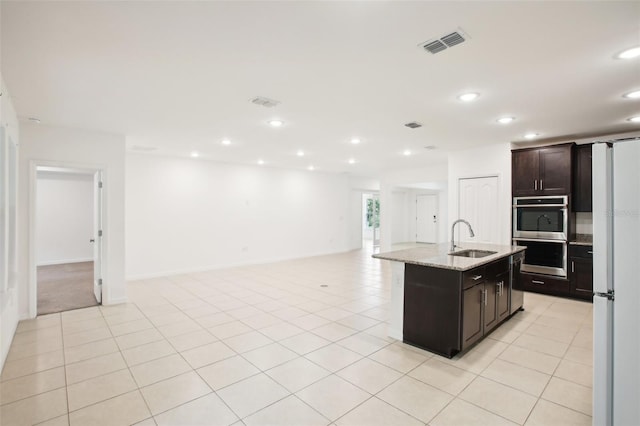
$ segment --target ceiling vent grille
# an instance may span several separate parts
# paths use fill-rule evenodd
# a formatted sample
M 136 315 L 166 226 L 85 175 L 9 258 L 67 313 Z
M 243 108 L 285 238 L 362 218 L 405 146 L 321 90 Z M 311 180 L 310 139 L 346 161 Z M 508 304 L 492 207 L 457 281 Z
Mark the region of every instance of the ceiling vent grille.
M 425 50 L 426 50 L 433 54 L 437 53 L 446 49 L 447 49 L 447 47 L 443 42 L 439 40 L 435 40 L 435 41 L 428 43 L 423 46 Z
M 410 122 L 405 124 L 405 126 L 410 128 L 413 129 L 422 127 L 422 124 L 419 123 L 414 121 L 415 122 Z
M 264 97 L 259 96 L 250 100 L 251 103 L 269 108 L 277 106 L 280 102 L 275 100 Z
M 435 54 L 462 43 L 466 41 L 469 37 L 465 32 L 460 29 L 449 33 L 436 39 L 432 39 L 418 45 L 430 53 Z

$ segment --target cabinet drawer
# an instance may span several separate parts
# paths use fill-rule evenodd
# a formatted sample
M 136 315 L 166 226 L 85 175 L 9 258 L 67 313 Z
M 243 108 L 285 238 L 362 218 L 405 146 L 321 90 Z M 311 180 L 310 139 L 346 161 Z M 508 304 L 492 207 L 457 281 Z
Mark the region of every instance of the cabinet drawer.
M 523 273 L 521 273 L 522 282 L 524 290 L 548 293 L 553 294 L 559 294 L 566 295 L 570 293 L 570 284 L 568 280 L 566 280 L 550 277 L 534 275 Z
M 471 287 L 486 280 L 486 270 L 485 265 L 477 268 L 467 271 L 462 274 L 462 286 L 463 290 Z
M 593 246 L 578 245 L 574 245 L 570 244 L 569 247 L 569 257 L 578 257 L 588 259 L 593 259 Z

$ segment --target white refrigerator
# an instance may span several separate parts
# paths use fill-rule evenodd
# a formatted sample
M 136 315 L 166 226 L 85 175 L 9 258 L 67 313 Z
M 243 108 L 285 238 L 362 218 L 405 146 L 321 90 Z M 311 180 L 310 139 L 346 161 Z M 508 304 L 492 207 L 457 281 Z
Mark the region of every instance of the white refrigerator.
M 593 253 L 594 283 L 593 316 L 594 346 L 593 425 L 640 426 L 640 139 L 635 139 L 593 144 L 592 150 L 593 170 Z

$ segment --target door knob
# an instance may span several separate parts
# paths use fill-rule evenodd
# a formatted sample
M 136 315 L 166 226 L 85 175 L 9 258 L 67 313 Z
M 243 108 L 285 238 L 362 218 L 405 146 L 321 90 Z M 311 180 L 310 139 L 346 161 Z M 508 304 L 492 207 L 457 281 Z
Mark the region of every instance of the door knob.
M 90 238 L 90 243 L 94 243 L 95 241 L 96 240 L 92 238 L 91 240 Z

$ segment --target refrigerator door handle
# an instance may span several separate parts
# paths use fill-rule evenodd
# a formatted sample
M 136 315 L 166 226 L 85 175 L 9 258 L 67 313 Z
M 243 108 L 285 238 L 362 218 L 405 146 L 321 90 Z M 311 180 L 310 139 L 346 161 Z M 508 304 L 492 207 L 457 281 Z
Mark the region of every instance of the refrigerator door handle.
M 613 290 L 609 290 L 609 291 L 605 293 L 601 292 L 596 292 L 595 291 L 594 296 L 600 297 L 603 297 L 611 301 L 614 301 L 615 299 L 615 291 Z

